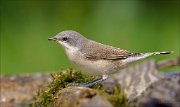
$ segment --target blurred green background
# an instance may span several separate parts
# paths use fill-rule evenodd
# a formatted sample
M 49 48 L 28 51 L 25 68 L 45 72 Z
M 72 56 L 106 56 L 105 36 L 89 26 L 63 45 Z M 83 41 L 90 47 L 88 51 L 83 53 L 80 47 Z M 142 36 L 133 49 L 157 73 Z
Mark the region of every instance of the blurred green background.
M 31 72 L 47 72 L 60 70 L 61 68 L 74 67 L 68 60 L 62 47 L 55 43 L 47 40 L 49 38 L 64 30 L 72 29 L 79 32 L 88 38 L 102 43 L 111 45 L 135 52 L 167 51 L 168 50 L 176 52 L 172 55 L 158 56 L 152 57 L 157 60 L 161 60 L 167 58 L 171 58 L 179 55 L 179 28 L 180 19 L 179 14 L 179 2 L 172 0 L 151 1 L 145 0 L 139 0 L 135 1 L 131 0 L 113 1 L 108 0 L 104 1 L 55 1 L 51 0 L 47 1 L 37 1 L 5 0 L 1 1 L 1 17 L 0 41 L 1 47 L 1 74 L 33 73 Z

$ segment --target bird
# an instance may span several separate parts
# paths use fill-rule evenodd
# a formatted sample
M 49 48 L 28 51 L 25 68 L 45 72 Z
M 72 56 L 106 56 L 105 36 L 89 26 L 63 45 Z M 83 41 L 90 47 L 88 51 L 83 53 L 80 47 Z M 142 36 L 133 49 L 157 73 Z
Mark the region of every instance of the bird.
M 155 55 L 168 54 L 172 53 L 172 51 L 155 52 L 137 53 L 132 52 L 122 49 L 108 45 L 103 44 L 86 38 L 84 36 L 77 32 L 72 30 L 65 30 L 52 37 L 48 38 L 48 40 L 54 41 L 61 45 L 64 49 L 70 61 L 74 63 L 85 73 L 89 75 L 95 76 L 99 76 L 100 78 L 94 80 L 89 82 L 83 83 L 77 83 L 73 85 L 78 85 L 88 87 L 101 82 L 107 79 L 111 73 L 113 73 L 119 71 L 131 63 L 145 58 L 151 56 Z

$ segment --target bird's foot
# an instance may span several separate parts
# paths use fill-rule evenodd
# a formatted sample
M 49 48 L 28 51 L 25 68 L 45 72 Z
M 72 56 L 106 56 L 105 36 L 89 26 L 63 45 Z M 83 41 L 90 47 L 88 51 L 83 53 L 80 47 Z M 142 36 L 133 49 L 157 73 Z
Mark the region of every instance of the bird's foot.
M 82 83 L 71 83 L 66 86 L 79 86 L 86 87 L 90 87 L 103 81 L 107 79 L 108 77 L 108 75 L 102 75 L 101 78 L 88 82 Z

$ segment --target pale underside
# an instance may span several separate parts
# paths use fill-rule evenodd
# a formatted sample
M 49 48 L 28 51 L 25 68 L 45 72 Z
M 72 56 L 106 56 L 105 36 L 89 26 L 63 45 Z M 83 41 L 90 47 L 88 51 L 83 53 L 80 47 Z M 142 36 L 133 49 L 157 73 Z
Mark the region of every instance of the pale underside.
M 138 54 L 136 54 L 123 50 L 109 46 L 105 45 L 106 46 L 102 46 L 102 44 L 94 42 L 95 41 L 90 41 L 88 45 L 83 45 L 81 46 L 85 46 L 80 49 L 76 47 L 71 46 L 64 42 L 58 42 L 65 47 L 65 50 L 69 60 L 76 64 L 76 65 L 86 73 L 92 75 L 100 75 L 107 74 L 121 70 L 122 67 L 123 69 L 123 66 L 129 63 L 143 58 L 143 57 L 147 57 L 147 55 L 145 56 Z M 139 58 L 138 56 L 139 55 Z M 137 57 L 134 57 L 135 56 Z

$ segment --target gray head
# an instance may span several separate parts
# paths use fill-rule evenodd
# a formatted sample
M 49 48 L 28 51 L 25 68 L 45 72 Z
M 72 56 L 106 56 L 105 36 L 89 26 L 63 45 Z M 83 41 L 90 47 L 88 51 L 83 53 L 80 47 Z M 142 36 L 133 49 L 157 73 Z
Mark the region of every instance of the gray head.
M 52 40 L 57 42 L 66 48 L 73 47 L 79 47 L 79 45 L 81 45 L 84 41 L 88 40 L 87 39 L 77 32 L 75 31 L 69 30 L 65 30 L 67 31 L 63 31 L 58 34 L 55 36 L 48 39 L 48 40 Z

